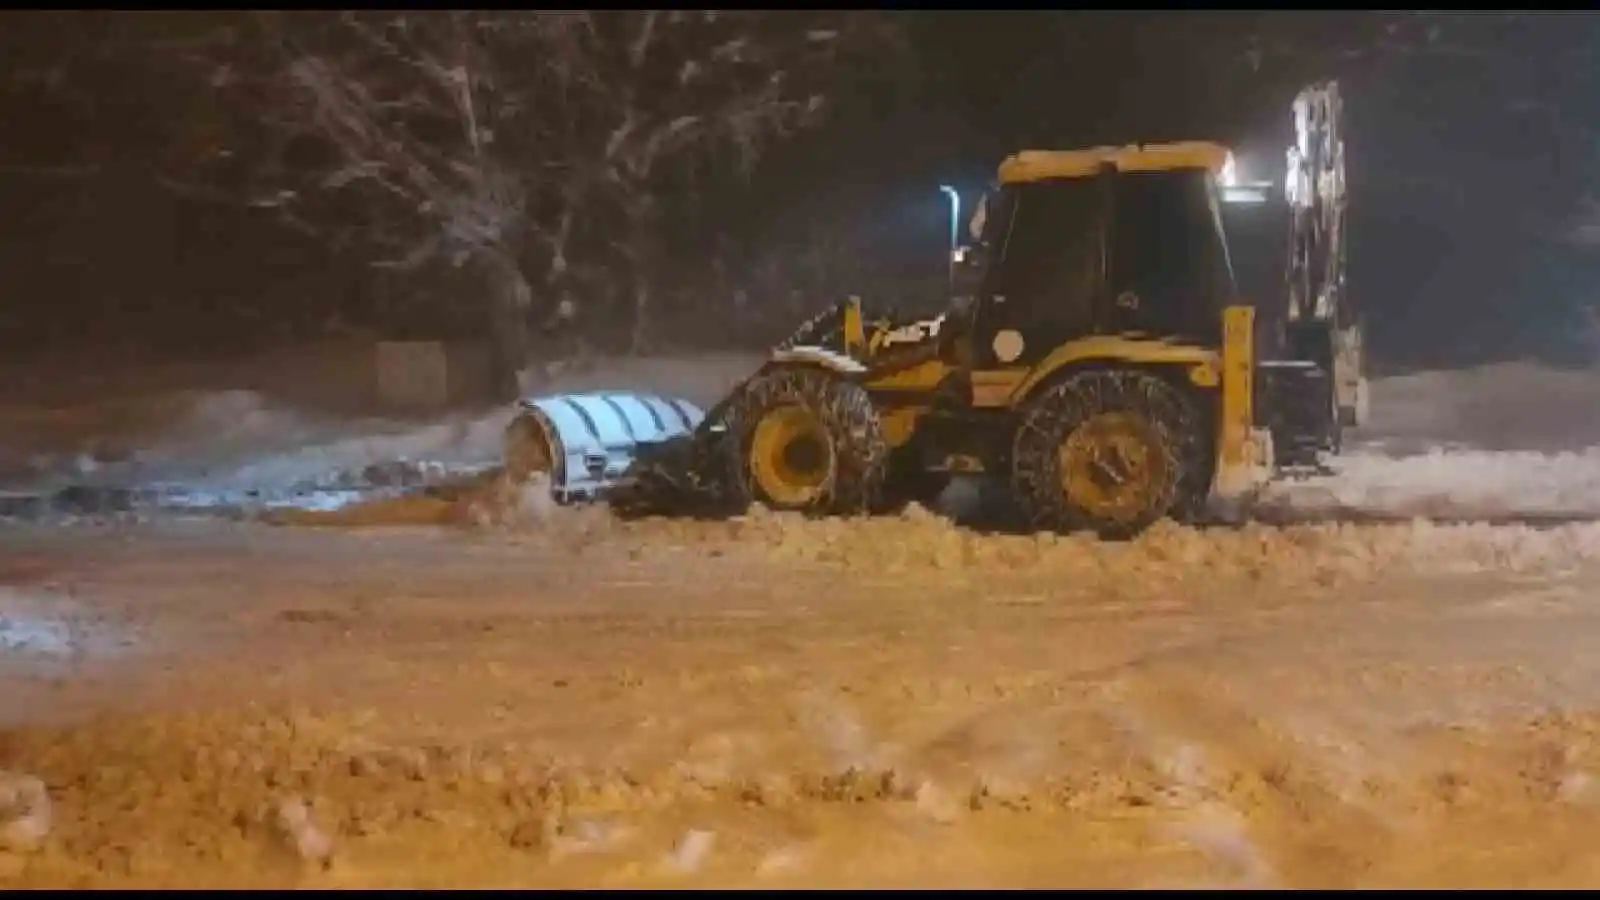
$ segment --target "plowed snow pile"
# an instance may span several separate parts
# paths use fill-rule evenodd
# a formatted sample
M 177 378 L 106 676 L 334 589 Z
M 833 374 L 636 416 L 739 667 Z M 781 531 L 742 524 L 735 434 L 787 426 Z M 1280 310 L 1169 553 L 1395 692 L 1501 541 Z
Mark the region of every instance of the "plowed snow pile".
M 515 411 L 509 405 L 486 412 L 444 414 L 426 421 L 379 417 L 351 419 L 277 403 L 250 389 L 213 392 L 185 390 L 168 393 L 109 397 L 80 405 L 41 409 L 0 405 L 0 490 L 55 491 L 70 486 L 156 492 L 183 506 L 234 505 L 246 498 L 319 508 L 339 507 L 354 498 L 354 492 L 418 486 L 470 475 L 499 462 L 503 430 Z M 584 366 L 529 372 L 525 378 L 535 393 L 604 390 L 655 391 L 709 405 L 754 363 L 744 356 L 712 356 L 703 361 L 644 359 L 594 362 Z
M 998 534 L 974 531 L 914 505 L 899 517 L 818 520 L 752 507 L 747 515 L 722 523 L 659 519 L 620 523 L 597 509 L 542 508 L 516 525 L 536 528 L 573 553 L 602 542 L 622 542 L 637 556 L 657 545 L 704 546 L 721 556 L 732 548 L 750 548 L 777 562 L 836 567 L 873 582 L 960 582 L 970 578 L 994 586 L 1053 574 L 1066 591 L 1119 596 L 1149 596 L 1182 589 L 1198 580 L 1214 584 L 1232 581 L 1329 587 L 1401 573 L 1561 572 L 1600 558 L 1600 523 L 1567 524 L 1553 527 L 1415 522 L 1379 524 L 1328 523 L 1281 526 L 1259 524 L 1199 529 L 1162 522 L 1130 542 L 1102 542 L 1088 535 Z
M 1435 448 L 1424 453 L 1396 458 L 1358 448 L 1332 463 L 1337 476 L 1305 482 L 1286 482 L 1272 486 L 1265 499 L 1268 508 L 1308 514 L 1362 513 L 1387 516 L 1496 520 L 1582 518 L 1600 518 L 1600 447 L 1574 452 L 1491 451 Z
M 450 466 L 478 464 L 495 459 L 510 409 L 483 416 L 457 416 L 425 425 L 385 419 L 345 420 L 274 406 L 254 392 L 190 393 L 99 408 L 56 413 L 56 428 L 72 433 L 75 453 L 39 452 L 25 462 L 32 475 L 25 481 L 13 470 L 12 486 L 52 489 L 67 485 L 138 487 L 184 486 L 198 493 L 289 492 L 322 486 L 364 487 L 369 468 L 408 462 L 428 462 Z
M 1559 371 L 1524 363 L 1512 363 L 1456 372 L 1430 372 L 1374 380 L 1369 424 L 1358 432 L 1346 453 L 1332 462 L 1337 477 L 1274 485 L 1266 499 L 1268 508 L 1311 514 L 1367 514 L 1387 516 L 1501 520 L 1600 517 L 1600 375 L 1586 371 Z

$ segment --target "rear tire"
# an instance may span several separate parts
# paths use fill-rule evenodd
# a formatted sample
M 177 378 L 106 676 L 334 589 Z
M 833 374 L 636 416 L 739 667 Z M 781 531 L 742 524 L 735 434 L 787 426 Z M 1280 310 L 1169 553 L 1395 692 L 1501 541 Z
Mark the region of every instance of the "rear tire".
M 1101 370 L 1079 373 L 1045 389 L 1024 405 L 1013 448 L 1013 490 L 1026 521 L 1035 528 L 1060 531 L 1089 530 L 1108 540 L 1133 537 L 1162 518 L 1181 513 L 1199 500 L 1191 495 L 1206 456 L 1200 419 L 1188 397 L 1162 379 L 1144 372 Z
M 733 480 L 751 500 L 775 509 L 818 515 L 844 515 L 868 513 L 880 497 L 889 455 L 877 411 L 865 389 L 826 370 L 814 368 L 777 368 L 755 378 L 744 387 L 730 409 L 733 437 L 727 444 L 732 453 Z

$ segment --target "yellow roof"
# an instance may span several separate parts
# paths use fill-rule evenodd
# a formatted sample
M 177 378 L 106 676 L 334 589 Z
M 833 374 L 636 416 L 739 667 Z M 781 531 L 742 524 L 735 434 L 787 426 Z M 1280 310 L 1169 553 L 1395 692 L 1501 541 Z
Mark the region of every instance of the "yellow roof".
M 1074 178 L 1093 174 L 1108 164 L 1121 171 L 1155 171 L 1188 168 L 1201 168 L 1219 173 L 1229 158 L 1229 149 L 1216 143 L 1199 141 L 1173 143 L 1098 147 L 1072 151 L 1021 151 L 1004 160 L 999 169 L 1000 183 L 1016 183 L 1058 178 Z

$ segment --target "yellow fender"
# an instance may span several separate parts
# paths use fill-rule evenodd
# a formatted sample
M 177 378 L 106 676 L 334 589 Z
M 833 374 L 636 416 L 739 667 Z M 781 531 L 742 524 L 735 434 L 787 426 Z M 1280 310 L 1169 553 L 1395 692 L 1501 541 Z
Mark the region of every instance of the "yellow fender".
M 1156 339 L 1144 339 L 1119 336 L 1092 336 L 1063 344 L 1030 370 L 1023 373 L 1008 397 L 1010 404 L 1020 403 L 1039 385 L 1064 368 L 1081 363 L 1103 361 L 1142 365 L 1170 365 L 1187 367 L 1189 379 L 1195 386 L 1213 388 L 1220 384 L 1221 354 L 1212 349 L 1174 344 Z

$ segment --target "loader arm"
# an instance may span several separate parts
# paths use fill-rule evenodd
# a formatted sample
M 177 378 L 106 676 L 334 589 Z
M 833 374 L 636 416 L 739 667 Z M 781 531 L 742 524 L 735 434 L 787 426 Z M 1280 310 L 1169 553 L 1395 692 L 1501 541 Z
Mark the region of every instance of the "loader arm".
M 1314 320 L 1343 321 L 1345 276 L 1345 192 L 1344 149 L 1340 130 L 1341 100 L 1336 83 L 1329 82 L 1308 87 L 1297 96 L 1293 106 L 1296 143 L 1287 150 L 1286 195 L 1290 210 L 1288 278 L 1288 318 L 1290 322 Z
M 1366 379 L 1361 319 L 1346 290 L 1346 186 L 1341 97 L 1337 83 L 1329 81 L 1307 87 L 1294 100 L 1295 144 L 1288 149 L 1285 192 L 1290 214 L 1288 248 L 1286 337 L 1292 355 L 1316 362 L 1332 376 L 1336 421 L 1341 427 L 1360 426 L 1366 417 Z

